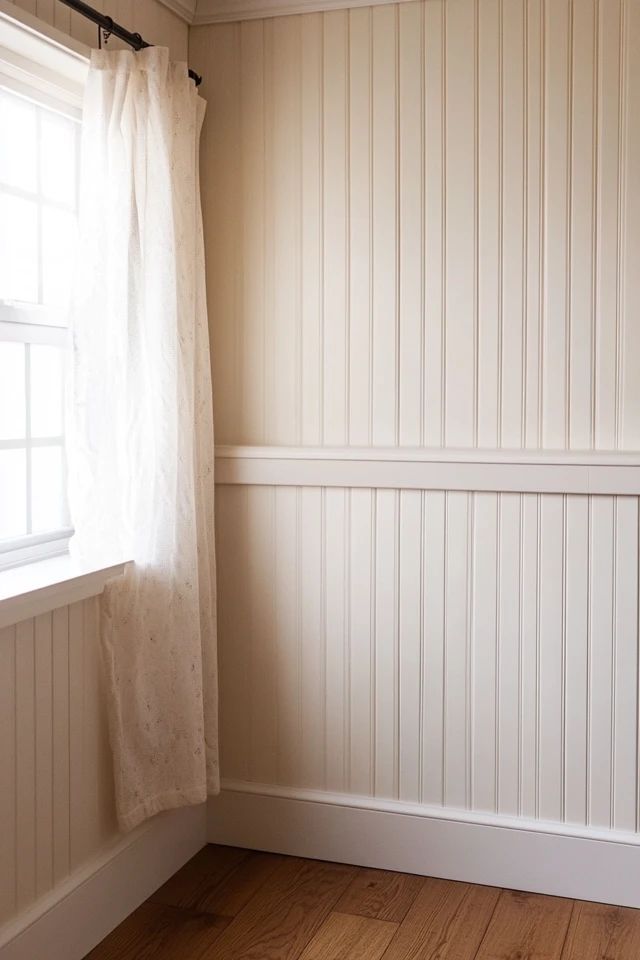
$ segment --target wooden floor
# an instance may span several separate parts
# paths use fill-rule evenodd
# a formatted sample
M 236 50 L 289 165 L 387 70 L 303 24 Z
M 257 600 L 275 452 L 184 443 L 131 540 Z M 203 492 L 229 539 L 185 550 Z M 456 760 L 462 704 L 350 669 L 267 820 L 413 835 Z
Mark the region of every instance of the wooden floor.
M 496 960 L 640 960 L 640 911 L 388 872 L 209 845 L 89 954 L 87 960 L 283 960 Z

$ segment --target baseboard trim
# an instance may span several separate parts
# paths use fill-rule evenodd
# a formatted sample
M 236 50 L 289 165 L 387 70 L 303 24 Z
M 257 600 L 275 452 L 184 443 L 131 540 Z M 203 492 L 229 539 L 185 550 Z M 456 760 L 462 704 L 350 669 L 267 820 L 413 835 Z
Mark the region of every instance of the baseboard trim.
M 0 960 L 33 960 L 40 957 L 49 960 L 80 960 L 188 860 L 206 844 L 206 808 L 202 805 L 159 815 L 87 864 L 22 914 L 0 929 Z
M 494 818 L 492 823 L 462 818 L 453 811 L 446 816 L 401 812 L 398 808 L 375 809 L 367 798 L 366 805 L 356 806 L 357 797 L 341 803 L 336 794 L 328 798 L 293 798 L 239 785 L 209 800 L 207 840 L 211 842 L 431 876 L 640 908 L 640 888 L 637 881 L 640 869 L 640 847 L 617 836 L 605 840 L 601 831 L 586 835 L 532 828 L 529 822 L 519 827 L 513 818 Z

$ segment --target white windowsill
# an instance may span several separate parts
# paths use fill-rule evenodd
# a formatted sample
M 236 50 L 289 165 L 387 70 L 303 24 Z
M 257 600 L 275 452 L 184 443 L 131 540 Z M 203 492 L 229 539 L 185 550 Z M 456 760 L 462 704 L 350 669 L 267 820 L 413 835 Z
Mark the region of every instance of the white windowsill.
M 68 554 L 38 561 L 0 572 L 0 629 L 68 604 L 101 594 L 107 581 L 123 573 L 129 561 L 108 562 L 101 560 L 87 564 Z

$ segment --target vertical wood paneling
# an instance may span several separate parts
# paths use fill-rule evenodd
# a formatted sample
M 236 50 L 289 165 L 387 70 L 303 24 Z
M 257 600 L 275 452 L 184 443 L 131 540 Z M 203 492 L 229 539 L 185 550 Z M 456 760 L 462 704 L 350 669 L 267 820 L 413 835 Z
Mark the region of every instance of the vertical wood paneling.
M 597 138 L 597 214 L 595 226 L 596 255 L 597 259 L 595 280 L 597 293 L 596 309 L 595 394 L 595 447 L 603 449 L 616 447 L 617 417 L 616 409 L 619 320 L 618 283 L 619 242 L 620 138 L 620 108 L 621 104 L 620 71 L 621 50 L 620 41 L 622 6 L 621 0 L 612 0 L 607 4 L 599 3 L 598 39 Z
M 573 5 L 572 98 L 571 102 L 570 223 L 569 330 L 569 445 L 576 449 L 587 449 L 592 446 L 593 372 L 593 348 L 595 308 L 593 283 L 585 282 L 585 278 L 593 278 L 595 263 L 594 223 L 595 207 L 594 187 L 596 174 L 594 150 L 596 117 L 594 94 L 597 73 L 596 26 L 596 3 L 590 0 Z
M 276 596 L 276 623 L 277 649 L 275 664 L 277 687 L 277 698 L 278 782 L 289 782 L 300 766 L 300 718 L 301 714 L 300 689 L 299 601 L 298 554 L 298 494 L 287 488 L 276 489 L 276 528 L 278 532 L 278 545 L 272 583 Z
M 637 3 L 626 2 L 625 13 L 623 97 L 624 151 L 621 160 L 624 173 L 622 203 L 624 211 L 624 226 L 621 236 L 622 245 L 621 260 L 622 273 L 620 286 L 622 302 L 622 325 L 620 349 L 622 362 L 620 400 L 620 442 L 624 449 L 640 449 L 640 425 L 636 414 L 640 407 L 640 380 L 635 373 L 640 367 L 640 325 L 638 321 L 638 304 L 640 300 L 640 272 L 635 268 L 640 261 L 640 192 L 635 184 L 635 172 L 640 168 L 640 125 L 637 121 L 637 105 L 640 100 L 640 59 L 636 53 L 640 48 L 640 9 Z
M 444 805 L 461 808 L 467 807 L 467 716 L 468 696 L 467 647 L 468 621 L 467 598 L 469 588 L 468 533 L 469 494 L 453 492 L 445 494 L 445 525 L 446 547 L 445 576 L 445 597 L 446 611 L 444 645 Z
M 638 11 L 633 0 L 556 0 L 423 0 L 413 3 L 191 29 L 191 56 L 205 75 L 204 93 L 211 101 L 202 155 L 218 440 L 239 443 L 327 443 L 633 449 L 640 439 L 639 335 L 637 331 L 639 205 L 632 184 L 640 147 L 640 115 L 633 108 L 640 82 L 637 63 Z
M 304 489 L 300 495 L 299 539 L 300 593 L 301 694 L 304 698 L 301 714 L 301 736 L 300 779 L 302 785 L 319 789 L 324 783 L 324 738 L 326 705 L 325 692 L 326 666 L 325 662 L 324 597 L 325 593 L 324 554 L 323 536 L 324 524 L 323 493 L 315 489 Z
M 476 158 L 475 130 L 477 3 L 445 3 L 446 58 L 445 77 L 446 142 L 445 245 L 446 269 L 445 444 L 454 447 L 474 446 L 475 442 L 475 352 L 477 348 L 476 314 L 476 211 L 475 200 Z
M 422 613 L 422 580 L 423 570 L 422 511 L 423 493 L 419 491 L 401 491 L 400 496 L 398 526 L 398 638 L 399 760 L 399 795 L 413 802 L 420 802 L 421 748 L 421 707 L 424 643 Z
M 16 799 L 15 839 L 16 845 L 16 905 L 19 910 L 35 900 L 37 859 L 36 846 L 36 762 L 34 621 L 28 620 L 17 625 L 15 632 L 15 713 L 16 759 L 14 784 Z
M 479 244 L 478 307 L 478 377 L 477 408 L 478 444 L 482 447 L 495 447 L 499 444 L 501 377 L 500 359 L 501 351 L 502 304 L 501 290 L 502 206 L 501 179 L 502 167 L 503 113 L 501 105 L 501 95 L 503 80 L 503 44 L 500 0 L 488 0 L 479 23 L 478 46 L 479 65 L 477 78 L 479 111 L 478 134 L 479 167 L 478 172 L 478 240 Z
M 399 311 L 398 350 L 399 395 L 398 400 L 399 444 L 419 446 L 422 442 L 423 387 L 422 372 L 424 317 L 423 265 L 424 261 L 424 82 L 422 72 L 424 36 L 424 5 L 411 3 L 398 6 L 398 22 L 398 147 L 399 232 L 397 252 L 399 275 L 398 307 Z
M 588 735 L 588 683 L 590 622 L 589 611 L 590 516 L 588 498 L 568 497 L 566 511 L 566 536 L 565 551 L 566 591 L 565 600 L 566 664 L 564 684 L 565 710 L 565 818 L 568 822 L 584 823 L 586 818 Z
M 563 561 L 565 506 L 563 497 L 553 495 L 541 498 L 539 536 L 539 589 L 538 604 L 539 609 L 538 662 L 539 679 L 538 698 L 538 732 L 539 740 L 536 776 L 538 795 L 538 815 L 545 820 L 563 820 L 563 689 L 564 641 L 563 603 L 564 581 Z
M 513 320 L 524 316 L 525 300 L 524 282 L 525 278 L 525 154 L 525 61 L 524 56 L 526 3 L 522 0 L 516 0 L 502 5 L 501 66 L 501 112 L 502 122 L 500 167 L 502 179 L 500 197 L 502 218 L 500 235 L 502 240 L 500 272 L 501 282 L 500 316 L 501 320 L 499 360 L 500 364 L 501 403 L 498 445 L 508 447 L 524 447 L 523 425 L 524 415 L 524 378 L 523 323 Z
M 324 18 L 323 43 L 323 228 L 324 242 L 323 273 L 325 279 L 323 303 L 324 307 L 324 354 L 323 377 L 324 418 L 323 441 L 331 445 L 348 443 L 349 299 L 348 274 L 349 270 L 347 188 L 350 173 L 348 92 L 349 12 L 344 10 L 326 14 Z
M 367 795 L 373 793 L 373 739 L 374 735 L 372 685 L 374 681 L 375 662 L 372 655 L 371 639 L 373 635 L 375 591 L 375 557 L 374 553 L 375 531 L 373 524 L 375 492 L 354 489 L 351 494 L 350 561 L 350 739 L 350 774 L 349 789 L 356 794 Z
M 16 687 L 15 683 L 16 671 L 15 626 L 9 626 L 0 630 L 0 763 L 3 771 L 16 771 Z M 9 775 L 2 777 L 0 792 L 0 821 L 6 826 L 0 833 L 0 922 L 11 916 L 16 909 L 16 859 L 17 849 L 15 832 L 16 816 L 16 784 Z
M 247 572 L 251 653 L 250 668 L 250 701 L 253 720 L 251 730 L 250 767 L 255 779 L 265 782 L 277 782 L 277 720 L 276 705 L 277 683 L 275 672 L 276 645 L 274 595 L 272 581 L 275 559 L 275 491 L 265 488 L 252 494 L 248 501 L 247 546 L 249 559 Z
M 423 444 L 434 446 L 444 444 L 444 380 L 446 341 L 445 309 L 446 230 L 445 207 L 446 185 L 446 147 L 445 124 L 446 94 L 446 51 L 445 0 L 435 0 L 424 5 L 424 110 L 425 147 L 424 172 L 425 261 L 424 267 L 425 307 L 423 369 L 424 391 L 423 426 Z
M 326 699 L 325 722 L 325 780 L 326 788 L 337 791 L 345 790 L 347 783 L 348 706 L 346 696 L 348 689 L 348 609 L 349 583 L 347 571 L 349 522 L 347 492 L 342 490 L 325 490 L 325 499 L 324 594 L 325 658 L 325 695 Z
M 497 621 L 498 591 L 498 496 L 494 494 L 476 494 L 474 517 L 474 590 L 472 666 L 472 771 L 471 798 L 474 809 L 496 810 L 497 758 L 497 703 L 498 628 Z
M 544 93 L 545 115 L 544 138 L 544 224 L 543 299 L 544 315 L 542 369 L 542 446 L 550 448 L 563 448 L 567 446 L 568 380 L 568 279 L 570 275 L 569 247 L 570 243 L 570 221 L 568 215 L 568 181 L 571 144 L 569 117 L 571 112 L 571 89 L 569 81 L 572 64 L 572 4 L 567 0 L 556 0 L 551 4 L 545 4 Z
M 36 894 L 41 895 L 53 887 L 53 749 L 51 720 L 52 716 L 52 615 L 48 613 L 36 617 L 34 621 L 35 713 L 35 748 L 36 794 L 35 820 L 36 826 Z
M 497 801 L 499 812 L 514 816 L 518 815 L 519 803 L 519 772 L 518 761 L 520 745 L 520 672 L 521 640 L 520 636 L 521 612 L 520 586 L 522 573 L 520 567 L 521 550 L 520 539 L 520 496 L 516 494 L 502 494 L 499 498 L 499 550 L 498 655 L 498 715 L 497 719 L 498 753 Z
M 615 528 L 616 532 L 615 555 L 614 655 L 613 660 L 613 725 L 611 749 L 612 759 L 612 826 L 617 829 L 635 831 L 638 812 L 637 785 L 638 731 L 637 717 L 638 707 L 638 586 L 638 499 L 625 497 L 615 499 Z
M 300 192 L 302 172 L 301 167 L 300 118 L 301 103 L 300 84 L 300 18 L 277 18 L 272 25 L 271 91 L 273 116 L 270 196 L 271 200 L 271 222 L 273 226 L 273 326 L 271 347 L 277 360 L 278 375 L 273 380 L 273 411 L 272 434 L 277 442 L 287 443 L 292 436 L 299 440 L 301 429 L 298 378 L 300 374 L 300 339 L 301 217 Z M 251 385 L 242 383 L 237 387 L 240 404 L 246 393 L 251 393 Z M 343 158 L 345 149 L 342 143 L 342 150 L 336 152 Z M 334 125 L 330 122 L 327 129 L 332 130 Z M 344 424 L 344 414 L 338 419 Z M 231 200 L 237 204 L 238 196 Z
M 233 690 L 237 703 L 228 708 L 227 678 L 223 688 L 223 775 L 234 778 L 391 799 L 632 832 L 636 830 L 638 747 L 637 631 L 639 519 L 637 498 L 304 488 L 219 487 L 218 551 L 232 571 L 219 579 L 221 612 L 238 599 L 244 565 L 253 586 L 247 593 L 249 631 L 237 617 L 220 619 L 221 664 L 237 661 Z M 247 722 L 237 717 L 242 708 L 251 720 L 249 734 L 238 733 Z
M 614 527 L 614 502 L 612 498 L 604 497 L 593 501 L 591 524 L 592 546 L 591 571 L 591 641 L 589 701 L 590 705 L 589 752 L 590 777 L 589 784 L 589 823 L 606 827 L 611 823 L 611 759 L 613 703 L 614 618 L 615 560 L 614 541 L 616 534 Z
M 445 752 L 444 733 L 445 707 L 444 696 L 445 678 L 446 609 L 447 567 L 446 493 L 429 491 L 424 493 L 425 501 L 423 528 L 424 560 L 423 565 L 423 614 L 425 645 L 423 669 L 422 735 L 423 753 L 422 801 L 427 803 L 444 804 L 444 776 Z
M 302 175 L 301 188 L 302 245 L 301 274 L 302 295 L 301 316 L 301 384 L 302 444 L 318 444 L 322 442 L 322 423 L 323 411 L 322 388 L 323 327 L 324 319 L 323 290 L 324 227 L 323 172 L 323 94 L 322 79 L 324 66 L 323 45 L 323 18 L 318 14 L 301 18 Z M 263 359 L 256 349 L 258 360 Z
M 373 637 L 375 652 L 375 681 L 374 685 L 375 721 L 375 770 L 374 791 L 376 796 L 391 798 L 398 796 L 398 689 L 399 667 L 398 604 L 398 525 L 399 491 L 381 490 L 375 493 L 376 502 L 375 553 L 375 625 Z
M 349 11 L 349 184 L 349 259 L 350 271 L 349 296 L 349 443 L 363 445 L 371 443 L 372 348 L 372 155 L 372 9 L 354 9 Z
M 0 631 L 0 760 L 4 774 L 0 781 L 0 811 L 3 827 L 0 842 L 0 922 L 10 919 L 65 880 L 73 868 L 81 865 L 117 836 L 114 812 L 114 796 L 99 657 L 97 605 L 95 598 L 47 613 Z
M 55 882 L 60 882 L 68 873 L 70 868 L 69 771 L 70 767 L 69 752 L 69 612 L 68 607 L 62 607 L 52 612 L 52 642 L 53 646 L 52 665 L 52 732 L 54 757 L 52 790 L 54 814 L 53 870 Z
M 240 64 L 240 118 L 241 130 L 240 159 L 242 175 L 242 249 L 243 263 L 251 264 L 251 269 L 243 271 L 242 296 L 242 330 L 245 344 L 253 344 L 253 349 L 243 349 L 241 384 L 251 388 L 242 390 L 241 414 L 243 435 L 250 438 L 250 442 L 261 443 L 265 435 L 265 366 L 263 361 L 265 346 L 265 313 L 264 309 L 265 261 L 264 235 L 265 229 L 265 216 L 264 97 L 264 24 L 260 21 L 248 21 L 240 26 L 241 59 Z
M 520 769 L 520 815 L 535 819 L 539 812 L 538 782 L 540 690 L 540 607 L 539 598 L 540 574 L 540 497 L 534 494 L 522 496 L 522 545 L 521 560 L 522 578 L 520 703 L 521 707 L 520 726 L 521 730 L 519 763 Z
M 372 159 L 373 305 L 373 360 L 372 437 L 374 444 L 388 445 L 397 443 L 398 384 L 397 379 L 398 347 L 398 313 L 397 232 L 398 200 L 397 161 L 398 145 L 397 52 L 397 8 L 392 5 L 372 8 Z

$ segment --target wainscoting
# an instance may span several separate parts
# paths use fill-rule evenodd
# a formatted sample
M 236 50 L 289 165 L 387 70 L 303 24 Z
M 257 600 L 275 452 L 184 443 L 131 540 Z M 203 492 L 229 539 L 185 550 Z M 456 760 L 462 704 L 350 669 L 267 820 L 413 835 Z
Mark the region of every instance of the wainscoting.
M 540 849 L 539 833 L 639 844 L 638 628 L 639 464 L 633 457 L 390 451 L 219 448 L 218 453 L 218 525 L 223 772 L 227 790 L 251 795 L 244 805 L 232 800 L 214 802 L 211 840 L 269 846 L 260 830 L 273 823 L 292 823 L 286 802 L 303 801 L 335 807 L 324 834 L 309 812 L 286 844 L 274 848 L 322 857 L 323 842 L 342 860 L 331 838 L 350 836 L 355 807 L 382 815 L 375 843 L 395 853 L 370 864 L 569 894 L 559 862 L 554 887 L 527 879 L 527 851 L 513 862 L 509 852 L 514 829 L 529 832 L 533 850 Z M 461 844 L 467 854 L 434 855 L 433 828 L 443 821 L 485 829 L 479 850 L 470 854 L 479 834 Z M 588 495 L 588 461 L 607 473 L 603 495 Z M 527 486 L 566 492 L 512 492 L 520 470 L 536 467 Z M 392 843 L 391 813 L 407 821 L 405 842 Z M 609 899 L 601 884 L 589 893 L 582 879 L 574 895 Z M 453 487 L 459 469 L 469 490 L 432 488 L 443 482 Z M 492 846 L 505 854 L 488 867 Z M 639 860 L 640 847 L 621 856 Z M 358 855 L 369 864 L 364 839 Z
M 205 844 L 205 813 L 202 807 L 164 814 L 124 837 L 117 829 L 97 630 L 98 597 L 91 597 L 0 629 L 0 818 L 0 959 L 5 960 L 81 960 L 87 952 Z
M 0 769 L 6 772 L 0 783 L 0 922 L 19 913 L 57 885 L 117 836 L 110 755 L 100 669 L 97 631 L 97 598 L 63 607 L 0 630 Z

